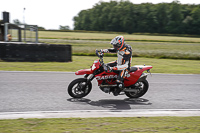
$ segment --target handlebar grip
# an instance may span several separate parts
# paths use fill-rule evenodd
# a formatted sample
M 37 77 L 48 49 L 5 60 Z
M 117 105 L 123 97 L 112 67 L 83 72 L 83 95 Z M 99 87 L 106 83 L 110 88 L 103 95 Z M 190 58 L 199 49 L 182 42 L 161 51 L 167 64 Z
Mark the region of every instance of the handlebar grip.
M 96 55 L 101 58 L 102 58 L 104 53 L 100 50 L 101 51 L 97 50 L 96 48 Z M 100 55 L 99 53 L 100 52 Z
M 99 52 L 96 48 L 96 54 L 99 58 L 99 53 L 97 52 Z

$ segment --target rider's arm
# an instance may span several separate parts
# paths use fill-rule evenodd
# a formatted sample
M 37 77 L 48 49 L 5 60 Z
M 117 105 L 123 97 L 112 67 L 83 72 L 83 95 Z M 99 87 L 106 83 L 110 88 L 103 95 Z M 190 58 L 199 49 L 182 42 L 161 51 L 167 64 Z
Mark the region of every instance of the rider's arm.
M 113 48 L 111 48 L 107 50 L 111 53 L 116 53 L 117 51 Z
M 103 49 L 102 52 L 107 53 L 116 53 L 117 51 L 113 48 L 109 48 L 111 49 Z

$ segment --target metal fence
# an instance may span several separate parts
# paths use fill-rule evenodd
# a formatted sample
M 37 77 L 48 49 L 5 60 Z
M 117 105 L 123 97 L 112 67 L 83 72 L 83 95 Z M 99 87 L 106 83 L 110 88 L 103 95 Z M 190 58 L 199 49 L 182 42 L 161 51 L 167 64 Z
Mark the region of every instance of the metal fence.
M 22 30 L 23 28 L 22 33 L 22 40 L 25 42 L 33 42 L 38 43 L 38 29 L 37 25 L 21 25 L 23 26 Z
M 37 25 L 17 25 L 9 23 L 4 23 L 4 41 L 9 41 L 30 42 L 38 43 L 38 29 Z M 8 35 L 11 35 L 12 37 L 12 39 L 9 39 Z

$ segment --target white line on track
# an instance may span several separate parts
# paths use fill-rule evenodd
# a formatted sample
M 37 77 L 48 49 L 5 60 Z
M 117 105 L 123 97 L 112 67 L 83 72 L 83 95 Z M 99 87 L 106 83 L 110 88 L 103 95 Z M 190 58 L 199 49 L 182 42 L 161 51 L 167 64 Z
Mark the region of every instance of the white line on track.
M 22 118 L 26 119 L 31 118 L 86 118 L 105 117 L 148 117 L 167 116 L 177 116 L 181 117 L 196 116 L 200 116 L 200 109 L 138 109 L 134 110 L 81 110 L 61 111 L 40 111 L 20 112 L 0 112 L 0 119 L 17 119 Z

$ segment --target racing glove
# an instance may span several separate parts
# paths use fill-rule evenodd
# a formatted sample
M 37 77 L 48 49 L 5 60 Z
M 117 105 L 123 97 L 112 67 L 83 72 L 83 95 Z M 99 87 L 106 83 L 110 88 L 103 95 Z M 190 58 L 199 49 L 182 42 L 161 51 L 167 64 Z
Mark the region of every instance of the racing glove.
M 110 67 L 111 71 L 116 70 L 118 70 L 117 67 Z
M 108 70 L 109 72 L 113 72 L 113 70 L 117 70 L 117 67 L 112 67 L 108 66 Z
M 100 51 L 104 53 L 108 53 L 109 52 L 108 49 L 101 49 Z

